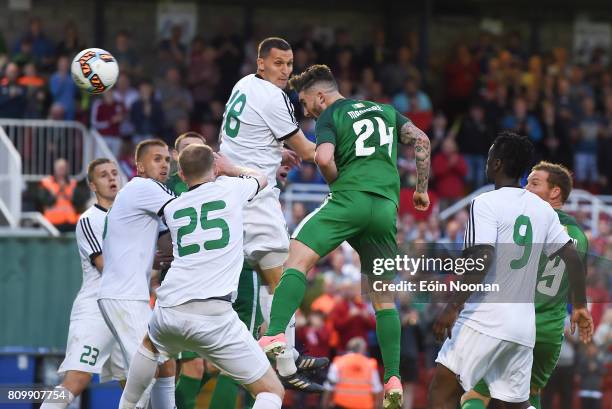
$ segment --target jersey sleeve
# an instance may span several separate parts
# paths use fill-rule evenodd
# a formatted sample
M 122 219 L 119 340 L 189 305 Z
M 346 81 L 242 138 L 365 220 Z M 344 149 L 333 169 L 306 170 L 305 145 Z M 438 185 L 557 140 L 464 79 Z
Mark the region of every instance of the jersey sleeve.
M 571 239 L 566 230 L 559 220 L 557 215 L 552 208 L 550 208 L 549 217 L 550 221 L 543 250 L 543 251 L 549 258 L 553 258 L 559 250 L 567 244 Z
M 579 226 L 575 225 L 567 225 L 567 231 L 568 235 L 574 240 L 576 245 L 576 249 L 578 252 L 584 264 L 586 265 L 588 250 L 588 240 L 586 236 Z
M 170 189 L 161 183 L 153 179 L 146 179 L 139 190 L 137 195 L 134 199 L 138 208 L 151 213 L 161 216 L 164 207 L 167 203 L 175 198 L 174 194 L 172 193 Z
M 493 246 L 496 244 L 498 231 L 495 213 L 488 202 L 482 198 L 478 197 L 471 201 L 468 220 L 465 231 L 464 242 L 464 250 L 478 245 L 489 245 Z
M 315 131 L 316 137 L 316 144 L 317 146 L 323 143 L 331 143 L 336 146 L 336 133 L 335 126 L 333 122 L 333 118 L 331 114 L 327 108 L 323 113 L 318 119 L 316 123 Z
M 275 138 L 280 141 L 284 140 L 294 135 L 299 129 L 294 113 L 294 108 L 287 95 L 283 91 L 279 90 L 281 92 L 276 92 L 272 95 L 271 99 L 261 112 L 262 118 L 273 134 Z
M 238 193 L 242 203 L 245 203 L 252 200 L 259 191 L 260 187 L 258 180 L 254 177 L 245 175 L 242 175 L 237 178 Z
M 396 128 L 399 135 L 401 129 L 406 123 L 411 122 L 411 120 L 399 112 L 400 111 L 395 110 L 396 118 Z
M 86 217 L 82 217 L 79 221 L 76 230 L 76 234 L 77 244 L 80 251 L 88 256 L 92 264 L 97 256 L 102 254 L 102 240 L 103 231 L 94 224 L 92 224 L 90 219 Z

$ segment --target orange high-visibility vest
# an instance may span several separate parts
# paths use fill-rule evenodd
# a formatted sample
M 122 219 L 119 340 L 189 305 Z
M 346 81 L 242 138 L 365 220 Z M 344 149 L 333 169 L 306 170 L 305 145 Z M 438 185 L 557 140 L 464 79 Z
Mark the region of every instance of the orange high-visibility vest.
M 357 409 L 373 409 L 375 406 L 371 381 L 374 373 L 377 369 L 377 365 L 376 360 L 357 353 L 349 353 L 334 359 L 334 364 L 338 370 L 338 381 L 335 386 L 333 398 L 334 404 L 344 408 Z
M 41 181 L 41 185 L 56 197 L 56 202 L 50 207 L 44 209 L 44 217 L 54 225 L 71 224 L 77 224 L 79 216 L 72 203 L 72 198 L 76 185 L 76 180 L 71 180 L 61 190 L 59 185 L 53 176 L 48 176 Z

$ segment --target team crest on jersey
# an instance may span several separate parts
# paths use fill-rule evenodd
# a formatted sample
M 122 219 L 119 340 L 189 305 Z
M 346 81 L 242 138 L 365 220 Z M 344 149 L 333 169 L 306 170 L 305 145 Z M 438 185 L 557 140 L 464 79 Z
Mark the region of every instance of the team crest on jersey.
M 352 107 L 355 108 L 363 108 L 366 106 L 362 103 L 355 103 L 357 104 L 352 104 Z

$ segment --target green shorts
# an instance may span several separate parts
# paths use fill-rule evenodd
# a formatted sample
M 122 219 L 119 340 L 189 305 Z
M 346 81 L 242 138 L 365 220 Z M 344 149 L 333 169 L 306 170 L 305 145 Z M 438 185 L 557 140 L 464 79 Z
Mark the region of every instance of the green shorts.
M 296 229 L 292 238 L 305 244 L 319 255 L 323 257 L 339 246 L 343 241 L 347 241 L 359 254 L 363 273 L 373 278 L 389 280 L 395 277 L 396 271 L 383 268 L 381 260 L 389 258 L 395 258 L 397 253 L 396 231 L 397 207 L 394 202 L 382 196 L 372 193 L 357 191 L 342 191 L 330 193 L 321 206 L 306 217 Z
M 545 387 L 552 373 L 556 366 L 559 356 L 561 348 L 561 343 L 550 343 L 536 342 L 533 351 L 533 360 L 531 376 L 531 386 L 534 386 L 541 390 Z M 472 388 L 481 395 L 489 397 L 490 393 L 485 381 L 481 380 Z
M 237 297 L 233 304 L 233 308 L 252 334 L 255 339 L 258 339 L 259 329 L 263 322 L 263 317 L 260 306 L 259 299 L 259 293 L 260 283 L 258 275 L 249 264 L 245 262 L 240 277 L 238 285 Z M 179 354 L 178 360 L 190 360 L 199 357 L 196 353 L 189 351 L 184 351 Z

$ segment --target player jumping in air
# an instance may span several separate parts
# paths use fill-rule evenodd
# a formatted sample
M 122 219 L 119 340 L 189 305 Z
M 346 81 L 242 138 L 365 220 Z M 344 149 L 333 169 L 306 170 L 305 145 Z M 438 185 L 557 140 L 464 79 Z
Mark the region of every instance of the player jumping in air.
M 99 374 L 102 382 L 125 379 L 123 358 L 119 345 L 106 325 L 97 305 L 97 298 L 104 262 L 102 250 L 104 222 L 108 210 L 112 205 L 121 185 L 117 165 L 109 159 L 99 158 L 88 164 L 87 175 L 89 187 L 96 197 L 96 203 L 81 215 L 77 224 L 76 239 L 83 272 L 83 282 L 72 307 L 65 358 L 57 373 L 66 373 L 60 387 L 69 392 L 69 398 L 62 402 L 45 401 L 42 405 L 41 409 L 66 409 L 73 400 L 82 393 L 89 384 L 94 373 Z
M 479 195 L 472 201 L 465 236 L 464 257 L 485 262 L 483 274 L 467 274 L 463 276 L 469 283 L 497 283 L 501 292 L 454 292 L 453 302 L 448 304 L 434 323 L 434 334 L 440 340 L 449 335 L 438 355 L 434 377 L 430 386 L 429 401 L 430 408 L 456 408 L 463 391 L 470 391 L 482 378 L 487 383 L 491 397 L 503 402 L 505 408 L 529 408 L 529 388 L 536 332 L 536 324 L 533 295 L 536 289 L 538 265 L 543 254 L 552 261 L 559 257 L 567 267 L 574 308 L 572 314 L 572 332 L 578 323 L 582 340 L 586 342 L 592 337 L 593 323 L 586 306 L 584 267 L 571 239 L 559 221 L 559 216 L 550 205 L 531 192 L 520 187 L 520 178 L 527 171 L 533 155 L 533 146 L 527 137 L 504 131 L 498 136 L 490 148 L 486 166 L 487 177 L 495 183 L 496 190 Z
M 164 184 L 168 176 L 170 159 L 168 147 L 162 140 L 150 139 L 139 143 L 135 152 L 138 175 L 128 182 L 118 194 L 112 208 L 107 214 L 103 243 L 104 265 L 98 298 L 98 305 L 106 323 L 121 347 L 127 369 L 147 330 L 147 324 L 151 316 L 149 284 L 158 239 L 164 241 L 163 233 L 168 231 L 161 222 L 159 216 L 162 206 L 175 197 Z M 175 402 L 174 390 L 175 368 L 173 359 L 160 365 L 158 376 L 151 390 L 151 400 L 154 407 L 173 409 Z
M 536 320 L 536 335 L 534 348 L 529 401 L 534 408 L 540 409 L 540 392 L 546 385 L 556 365 L 560 353 L 564 331 L 564 324 L 567 313 L 568 287 L 568 273 L 564 262 L 558 257 L 551 260 L 542 255 L 539 266 L 535 308 Z M 588 246 L 588 239 L 575 219 L 561 210 L 572 189 L 572 180 L 570 172 L 561 165 L 545 162 L 541 162 L 532 168 L 526 189 L 535 194 L 550 204 L 556 212 L 559 220 L 571 238 L 585 265 Z M 462 396 L 462 409 L 483 409 L 489 404 L 490 394 L 485 381 L 480 381 L 473 389 Z
M 232 308 L 232 294 L 236 292 L 243 263 L 243 207 L 267 185 L 267 177 L 258 172 L 235 166 L 222 156 L 215 157 L 209 146 L 195 144 L 184 149 L 179 156 L 180 172 L 189 187 L 188 191 L 164 206 L 161 212 L 172 236 L 174 258 L 171 267 L 157 292 L 158 299 L 147 333 L 132 362 L 125 390 L 120 401 L 120 409 L 132 409 L 155 374 L 160 351 L 170 356 L 186 349 L 195 352 L 209 360 L 229 376 L 243 384 L 255 398 L 253 409 L 280 409 L 284 391 L 268 360 L 247 328 Z
M 280 279 L 289 248 L 289 239 L 286 224 L 279 200 L 280 191 L 276 186 L 276 174 L 283 158 L 283 144 L 287 144 L 295 153 L 291 162 L 296 165 L 300 159 L 314 161 L 315 145 L 307 139 L 297 125 L 292 104 L 284 91 L 293 69 L 293 55 L 290 44 L 281 38 L 271 37 L 263 40 L 258 46 L 257 73 L 248 75 L 235 84 L 226 107 L 220 133 L 221 139 L 220 151 L 236 164 L 261 171 L 268 177 L 268 187 L 244 208 L 245 236 L 244 247 L 246 261 L 258 271 L 273 294 Z M 311 358 L 299 356 L 295 350 L 295 320 L 293 317 L 286 328 L 289 346 L 276 362 L 276 368 L 285 386 L 309 392 L 322 392 L 322 386 L 312 382 L 297 369 L 313 370 L 326 366 L 329 362 L 327 358 Z M 269 298 L 261 301 L 264 318 L 269 314 Z
M 291 85 L 298 93 L 306 115 L 316 118 L 316 161 L 332 192 L 319 208 L 307 216 L 293 233 L 289 255 L 282 278 L 273 298 L 270 325 L 260 344 L 270 356 L 285 348 L 286 340 L 283 332 L 292 315 L 301 304 L 306 288 L 305 274 L 324 256 L 346 241 L 359 253 L 363 273 L 371 280 L 391 280 L 395 275 L 394 269 L 377 276 L 372 274 L 373 260 L 377 258 L 392 258 L 397 255 L 396 224 L 400 182 L 396 164 L 398 141 L 415 147 L 418 179 L 413 201 L 417 210 L 426 210 L 429 205 L 427 190 L 430 162 L 429 137 L 389 105 L 345 98 L 339 93 L 337 84 L 329 68 L 324 65 L 315 65 L 291 80 Z M 399 371 L 400 351 L 400 321 L 392 295 L 384 292 L 370 292 L 376 313 L 376 331 L 383 358 L 385 390 L 384 408 L 401 408 L 402 390 Z

